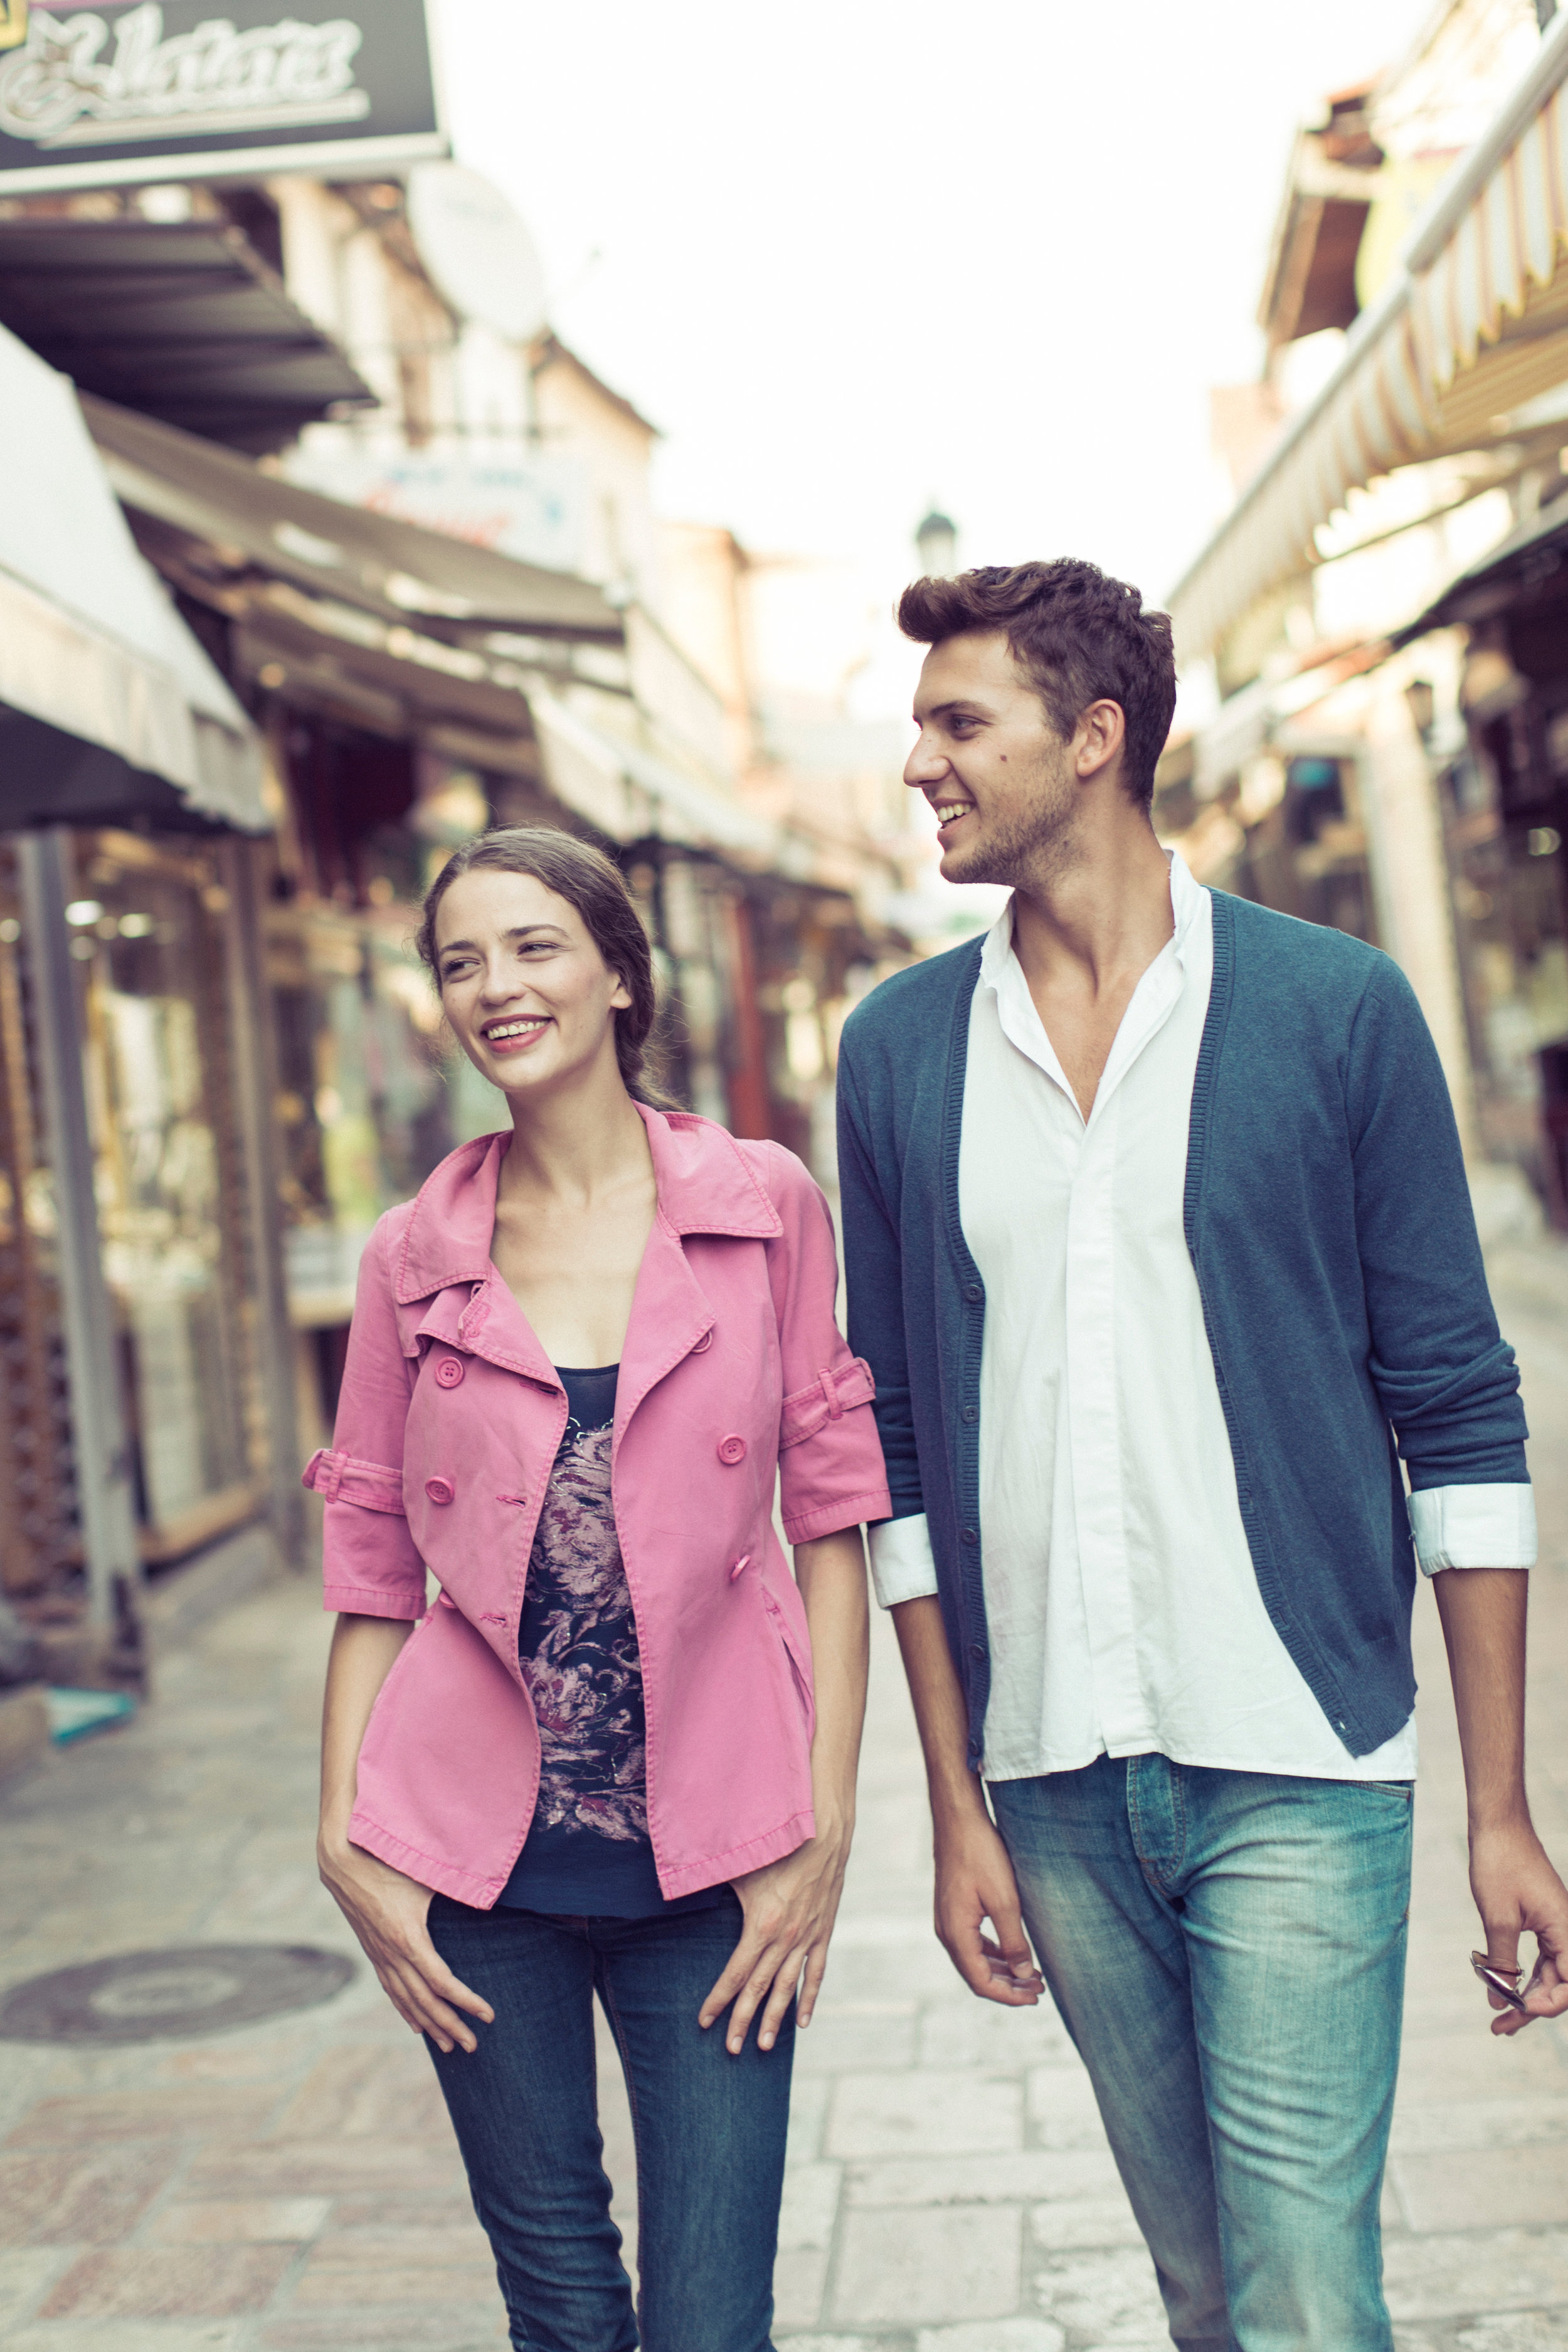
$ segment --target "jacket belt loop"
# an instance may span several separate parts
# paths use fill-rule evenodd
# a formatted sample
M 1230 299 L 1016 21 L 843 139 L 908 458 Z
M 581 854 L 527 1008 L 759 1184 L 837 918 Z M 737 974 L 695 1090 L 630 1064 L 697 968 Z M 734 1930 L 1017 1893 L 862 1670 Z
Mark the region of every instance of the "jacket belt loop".
M 834 1376 L 830 1370 L 825 1370 L 819 1373 L 819 1382 L 826 1402 L 830 1419 L 836 1421 L 843 1416 L 844 1410 Z

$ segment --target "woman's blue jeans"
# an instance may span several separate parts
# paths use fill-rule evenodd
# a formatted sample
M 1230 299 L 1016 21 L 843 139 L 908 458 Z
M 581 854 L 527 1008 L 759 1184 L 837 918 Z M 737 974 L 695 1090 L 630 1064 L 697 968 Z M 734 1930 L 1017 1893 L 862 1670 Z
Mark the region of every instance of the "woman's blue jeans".
M 997 1823 L 1013 1862 L 1026 1925 L 1058 2010 L 1088 2068 L 1121 2174 L 1154 2261 L 1174 2341 L 1185 2352 L 1390 2352 L 1392 2335 L 1381 2284 L 1380 2200 L 1397 2070 L 1411 1862 L 1413 1795 L 1410 1785 L 1331 1781 L 1184 1767 L 1154 1753 L 989 1787 Z
M 432 1940 L 455 1973 L 495 2009 L 493 2025 L 478 2024 L 478 2053 L 432 2051 L 480 2220 L 491 2242 L 516 2352 L 632 2352 L 640 2341 L 604 2166 L 596 2105 L 593 1997 L 601 1998 L 625 2070 L 637 2141 L 641 2340 L 647 2352 L 768 2352 L 794 2042 L 793 2009 L 771 2053 L 758 2051 L 754 2024 L 740 2056 L 727 2053 L 722 2020 L 702 2032 L 697 2012 L 740 1939 L 742 1907 L 731 1893 L 715 1907 L 646 1919 L 549 1916 L 521 1910 L 479 1911 L 437 1895 L 428 1913 Z

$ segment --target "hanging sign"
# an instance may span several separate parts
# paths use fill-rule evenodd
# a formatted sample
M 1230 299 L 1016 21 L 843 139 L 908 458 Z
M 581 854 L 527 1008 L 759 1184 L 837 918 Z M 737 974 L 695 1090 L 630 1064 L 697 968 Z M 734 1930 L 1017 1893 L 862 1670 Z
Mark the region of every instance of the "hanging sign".
M 300 169 L 339 177 L 365 176 L 447 151 L 437 96 L 426 0 L 0 0 L 0 195 L 114 184 L 263 175 Z

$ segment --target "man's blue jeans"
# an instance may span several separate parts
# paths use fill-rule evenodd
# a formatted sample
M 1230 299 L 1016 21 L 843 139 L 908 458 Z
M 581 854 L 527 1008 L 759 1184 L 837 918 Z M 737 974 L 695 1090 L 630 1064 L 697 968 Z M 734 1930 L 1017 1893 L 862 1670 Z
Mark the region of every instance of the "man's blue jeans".
M 1058 2010 L 1089 2072 L 1110 2142 L 1156 2267 L 1174 2342 L 1185 2352 L 1390 2352 L 1392 2331 L 1381 2288 L 1380 2197 L 1397 2070 L 1411 1858 L 1413 1793 L 1409 1784 L 1330 1781 L 1185 1767 L 1152 1754 L 989 1787 L 996 1820 L 1016 1874 L 1026 1923 Z
M 771 2053 L 759 2052 L 754 2023 L 740 2056 L 727 2053 L 722 2019 L 703 2033 L 697 2012 L 740 1939 L 742 1906 L 729 1892 L 716 1907 L 647 1919 L 548 1916 L 521 1910 L 479 1911 L 437 1895 L 428 1913 L 432 1940 L 455 1973 L 494 2007 L 495 2023 L 477 2026 L 478 2053 L 432 2051 L 479 2215 L 494 2251 L 514 2347 L 525 2352 L 633 2352 L 639 2340 L 605 2169 L 596 2109 L 593 1996 L 601 1997 L 625 2069 L 637 2137 L 642 2342 L 647 2352 L 771 2352 L 772 2294 L 793 2060 L 793 2009 Z

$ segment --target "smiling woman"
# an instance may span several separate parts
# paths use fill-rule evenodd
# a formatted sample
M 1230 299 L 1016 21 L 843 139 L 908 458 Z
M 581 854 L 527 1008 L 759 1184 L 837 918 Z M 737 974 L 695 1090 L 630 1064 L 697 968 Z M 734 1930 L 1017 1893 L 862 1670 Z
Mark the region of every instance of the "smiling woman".
M 509 1103 L 510 1131 L 467 1143 L 376 1228 L 363 1259 L 334 1444 L 306 1474 L 324 1496 L 327 1604 L 338 1610 L 325 1711 L 321 1869 L 403 2018 L 427 2038 L 494 2252 L 516 2343 L 616 2352 L 639 2340 L 598 2151 L 592 2004 L 601 1997 L 635 2090 L 640 2187 L 640 2340 L 647 2352 L 766 2352 L 794 2032 L 815 2007 L 847 1858 L 868 1654 L 862 1523 L 889 1509 L 868 1376 L 834 1324 L 835 1240 L 823 1196 L 793 1156 L 661 1104 L 644 1071 L 656 1003 L 651 950 L 629 892 L 608 859 L 564 834 L 518 828 L 459 849 L 429 892 L 418 943 L 462 1051 Z M 796 1573 L 773 1533 L 776 1491 Z

